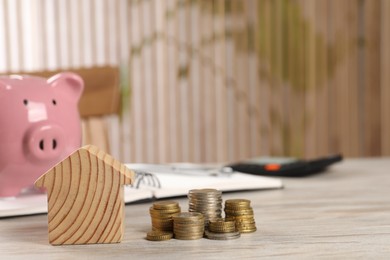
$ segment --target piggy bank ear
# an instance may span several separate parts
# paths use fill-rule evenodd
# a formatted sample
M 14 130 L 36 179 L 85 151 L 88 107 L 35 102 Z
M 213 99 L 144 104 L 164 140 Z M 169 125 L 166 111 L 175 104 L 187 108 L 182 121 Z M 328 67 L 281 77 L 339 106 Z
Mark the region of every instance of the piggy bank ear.
M 60 73 L 53 76 L 47 80 L 48 83 L 62 93 L 71 98 L 74 100 L 78 101 L 80 98 L 84 88 L 84 83 L 81 77 L 78 75 L 74 73 L 68 72 L 63 72 L 65 73 Z

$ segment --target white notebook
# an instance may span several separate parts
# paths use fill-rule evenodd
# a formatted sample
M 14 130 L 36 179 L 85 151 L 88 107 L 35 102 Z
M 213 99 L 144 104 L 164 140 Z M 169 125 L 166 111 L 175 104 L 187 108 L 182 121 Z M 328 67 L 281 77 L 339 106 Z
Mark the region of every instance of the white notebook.
M 137 172 L 137 177 L 133 186 L 125 186 L 124 193 L 125 203 L 139 202 L 145 200 L 161 199 L 182 196 L 186 196 L 191 189 L 210 188 L 221 190 L 222 192 L 269 189 L 275 189 L 283 187 L 281 180 L 276 178 L 257 176 L 236 172 L 232 172 L 213 167 L 206 167 L 202 165 L 192 164 L 175 164 L 163 165 L 141 164 L 127 164 L 127 167 Z M 47 198 L 46 194 L 27 194 L 12 198 L 0 198 L 0 218 L 36 214 L 47 213 Z

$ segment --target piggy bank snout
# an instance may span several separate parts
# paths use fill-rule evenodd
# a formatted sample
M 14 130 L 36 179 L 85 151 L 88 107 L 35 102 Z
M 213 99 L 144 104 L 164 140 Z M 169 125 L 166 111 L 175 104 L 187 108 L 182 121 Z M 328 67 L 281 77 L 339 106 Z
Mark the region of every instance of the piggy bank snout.
M 52 160 L 57 158 L 60 159 L 59 157 L 62 153 L 64 149 L 65 145 L 65 134 L 62 128 L 57 125 L 49 124 L 45 125 L 39 125 L 31 127 L 27 132 L 25 138 L 24 147 L 25 152 L 27 153 L 26 157 L 38 162 Z

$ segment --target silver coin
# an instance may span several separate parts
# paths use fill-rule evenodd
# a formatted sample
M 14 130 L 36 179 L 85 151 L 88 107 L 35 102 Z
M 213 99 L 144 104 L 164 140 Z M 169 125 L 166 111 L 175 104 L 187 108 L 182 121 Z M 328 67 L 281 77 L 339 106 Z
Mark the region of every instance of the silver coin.
M 240 233 L 238 232 L 220 233 L 216 233 L 208 231 L 205 231 L 205 234 L 207 238 L 215 240 L 225 240 L 236 239 L 240 237 Z

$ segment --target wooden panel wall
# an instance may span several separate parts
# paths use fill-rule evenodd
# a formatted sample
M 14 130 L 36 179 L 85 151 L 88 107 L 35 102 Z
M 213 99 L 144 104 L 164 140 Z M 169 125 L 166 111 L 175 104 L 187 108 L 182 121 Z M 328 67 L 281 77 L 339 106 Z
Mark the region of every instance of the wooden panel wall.
M 170 98 L 165 99 L 171 109 L 166 113 L 167 127 L 162 131 L 146 122 L 142 128 L 154 132 L 153 138 L 165 141 L 163 148 L 159 142 L 145 136 L 150 142 L 146 147 L 157 146 L 160 152 L 154 157 L 144 154 L 145 161 L 230 161 L 260 155 L 311 157 L 340 152 L 349 157 L 388 155 L 388 117 L 386 113 L 389 86 L 385 71 L 389 58 L 386 44 L 389 26 L 386 22 L 386 14 L 390 11 L 387 1 L 288 0 L 236 1 L 172 1 L 155 11 L 167 14 L 162 22 L 167 28 L 157 40 L 167 55 L 167 81 L 160 83 Z M 137 96 L 144 107 L 138 112 L 142 114 L 149 108 L 148 96 Z M 131 8 L 142 8 L 143 1 L 132 1 Z M 134 140 L 147 145 L 147 141 L 138 141 L 138 135 L 133 135 Z M 139 94 L 144 86 L 139 84 Z
M 339 152 L 348 157 L 375 156 L 390 156 L 390 54 L 390 5 L 388 0 L 212 0 L 121 0 L 111 1 L 105 0 L 59 1 L 43 0 L 23 1 L 0 0 L 0 51 L 0 72 L 43 69 L 61 69 L 111 64 L 121 67 L 123 106 L 121 115 L 108 122 L 112 154 L 124 161 L 139 162 L 166 162 L 179 161 L 202 162 L 229 161 L 260 155 L 307 157 L 314 157 Z

